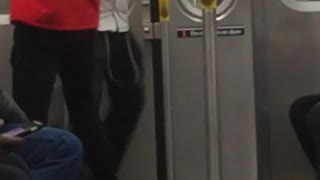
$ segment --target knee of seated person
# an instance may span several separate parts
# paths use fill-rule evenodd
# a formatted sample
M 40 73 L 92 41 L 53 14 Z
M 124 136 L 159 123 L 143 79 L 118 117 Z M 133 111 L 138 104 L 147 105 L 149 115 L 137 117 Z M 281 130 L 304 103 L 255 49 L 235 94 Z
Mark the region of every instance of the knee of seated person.
M 311 108 L 310 109 L 308 112 L 306 116 L 307 121 L 306 122 L 312 126 L 313 126 L 318 130 L 319 125 L 320 111 L 320 102 L 317 103 Z
M 304 96 L 297 99 L 293 102 L 290 108 L 289 113 L 291 119 L 291 123 L 294 124 L 299 124 L 300 122 L 304 122 L 304 118 L 307 113 L 316 103 L 320 102 L 320 96 L 316 95 L 307 95 L 309 96 Z
M 71 133 L 67 131 L 53 128 L 44 128 L 41 135 L 37 135 L 45 138 L 52 139 L 53 141 L 49 146 L 59 152 L 69 155 L 78 159 L 82 159 L 83 151 L 83 146 L 80 140 L 76 136 Z
M 83 146 L 80 140 L 76 136 L 71 133 L 66 131 L 62 137 L 61 135 L 61 139 L 62 143 L 68 154 L 70 154 L 74 156 L 76 156 L 82 159 L 83 151 Z

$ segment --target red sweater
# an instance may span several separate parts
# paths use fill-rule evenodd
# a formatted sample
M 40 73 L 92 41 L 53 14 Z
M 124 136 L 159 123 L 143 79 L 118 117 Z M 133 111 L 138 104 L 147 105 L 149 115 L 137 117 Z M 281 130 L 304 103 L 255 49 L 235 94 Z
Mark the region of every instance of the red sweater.
M 99 10 L 100 0 L 11 0 L 11 21 L 24 23 L 29 25 L 41 28 L 52 30 L 66 30 L 70 31 L 75 30 L 81 30 L 96 29 L 98 25 L 99 15 Z

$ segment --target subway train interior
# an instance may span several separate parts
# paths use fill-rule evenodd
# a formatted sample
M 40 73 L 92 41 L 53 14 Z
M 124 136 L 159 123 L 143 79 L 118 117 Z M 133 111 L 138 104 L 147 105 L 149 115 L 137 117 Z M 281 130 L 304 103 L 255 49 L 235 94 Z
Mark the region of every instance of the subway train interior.
M 145 68 L 145 106 L 139 123 L 135 131 L 119 173 L 120 180 L 309 180 L 314 179 L 315 173 L 298 139 L 290 120 L 289 111 L 292 104 L 298 97 L 320 93 L 320 0 L 219 0 L 217 9 L 209 7 L 199 7 L 199 0 L 130 0 L 130 24 L 135 36 L 143 50 L 143 60 Z M 0 87 L 11 93 L 12 81 L 10 59 L 12 44 L 13 27 L 9 19 L 10 10 L 9 0 L 0 0 Z M 60 81 L 56 81 L 52 98 L 49 126 L 68 129 L 68 118 Z M 108 107 L 108 95 L 103 98 L 103 107 Z

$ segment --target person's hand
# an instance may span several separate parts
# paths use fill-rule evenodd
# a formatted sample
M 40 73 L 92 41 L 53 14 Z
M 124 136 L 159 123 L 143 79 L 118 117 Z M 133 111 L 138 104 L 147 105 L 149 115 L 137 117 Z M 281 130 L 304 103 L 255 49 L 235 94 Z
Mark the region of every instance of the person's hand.
M 0 150 L 2 149 L 6 150 L 10 150 L 11 149 L 10 147 L 14 148 L 24 143 L 24 139 L 20 137 L 14 137 L 4 136 L 0 134 Z
M 17 147 L 22 144 L 23 144 L 24 140 L 23 138 L 15 137 L 8 137 L 0 135 L 0 160 L 3 159 Z
M 22 144 L 23 144 L 24 140 L 23 138 L 17 137 L 12 137 L 4 136 L 0 134 L 0 159 L 3 158 L 8 155 L 8 153 L 12 152 L 16 147 Z M 0 119 L 0 129 L 4 124 L 4 120 L 2 119 Z

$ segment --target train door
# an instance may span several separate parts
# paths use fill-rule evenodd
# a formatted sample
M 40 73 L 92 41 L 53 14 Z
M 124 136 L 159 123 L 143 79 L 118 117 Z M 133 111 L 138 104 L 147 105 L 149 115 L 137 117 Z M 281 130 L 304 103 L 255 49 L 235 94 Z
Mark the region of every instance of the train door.
M 162 24 L 159 15 L 159 1 L 143 0 L 132 3 L 134 7 L 131 16 L 131 23 L 136 36 L 140 38 L 140 43 L 144 48 L 146 72 L 147 98 L 147 106 L 140 125 L 135 134 L 135 138 L 121 171 L 123 179 L 189 180 L 203 180 L 208 179 L 208 150 L 205 113 L 206 105 L 203 59 L 201 11 L 193 1 L 185 0 L 170 1 L 169 6 L 170 21 L 168 23 L 168 31 L 161 31 Z M 253 81 L 252 43 L 250 1 L 225 0 L 219 1 L 218 16 L 217 46 L 218 58 L 218 72 L 219 110 L 221 126 L 220 149 L 222 178 L 228 180 L 240 179 L 247 180 L 257 180 L 257 172 L 255 124 Z M 165 58 L 170 60 L 166 67 L 163 63 Z M 167 118 L 166 111 L 170 111 L 170 123 Z M 166 73 L 171 73 L 170 79 L 166 79 Z M 165 102 L 169 95 L 170 101 Z M 162 42 L 168 40 L 167 44 Z
M 187 0 L 170 1 L 169 11 L 170 19 L 168 23 L 168 33 L 161 33 L 162 40 L 168 39 L 167 55 L 163 53 L 169 60 L 169 66 L 163 67 L 163 72 L 170 72 L 169 84 L 165 85 L 170 88 L 170 102 L 171 128 L 166 130 L 172 130 L 170 145 L 167 141 L 169 156 L 167 164 L 173 168 L 169 172 L 168 180 L 200 180 L 215 179 L 208 175 L 211 170 L 208 164 L 208 138 L 206 126 L 206 102 L 207 102 L 204 72 L 203 47 L 202 11 L 198 7 L 198 1 Z M 220 161 L 221 179 L 228 180 L 257 180 L 257 174 L 256 137 L 253 72 L 251 17 L 251 0 L 220 0 L 217 12 L 217 37 L 216 41 L 217 63 L 217 79 L 218 119 L 220 123 L 220 155 Z
M 314 173 L 304 154 L 291 125 L 288 115 L 289 107 L 294 100 L 299 97 L 315 93 L 319 93 L 320 86 L 319 81 L 320 73 L 319 69 L 320 65 L 320 55 L 319 48 L 320 37 L 319 33 L 320 5 L 320 1 L 278 0 L 257 0 L 253 1 L 254 37 L 254 53 L 256 74 L 257 106 L 257 116 L 259 151 L 260 180 L 269 180 L 313 179 Z

